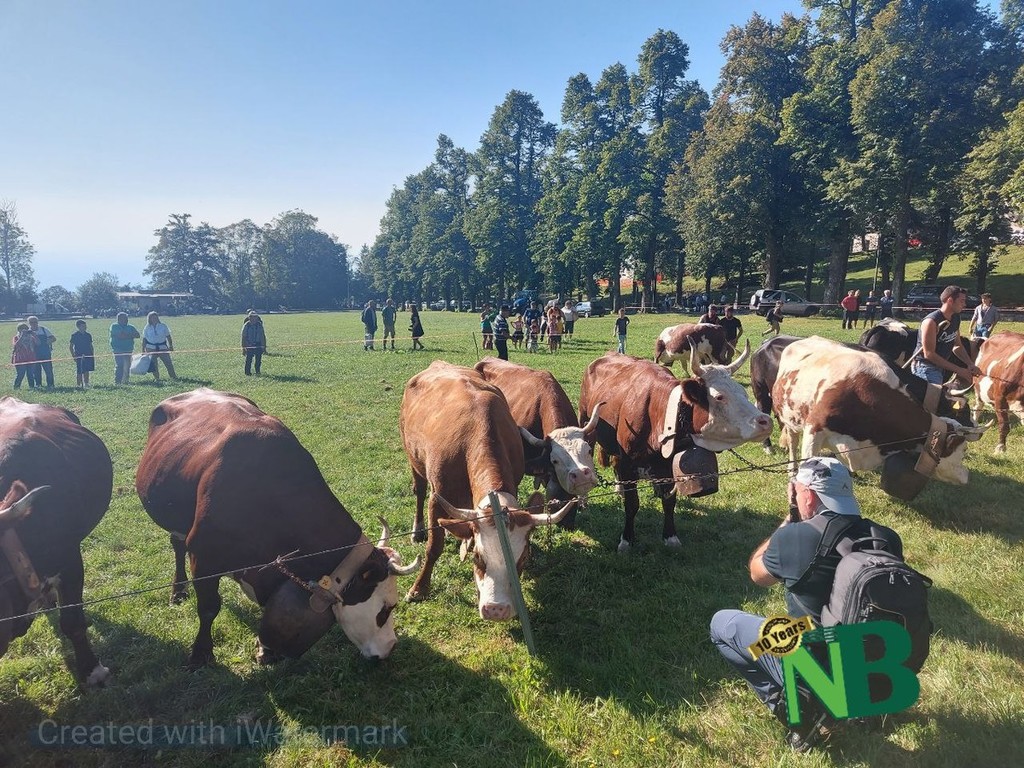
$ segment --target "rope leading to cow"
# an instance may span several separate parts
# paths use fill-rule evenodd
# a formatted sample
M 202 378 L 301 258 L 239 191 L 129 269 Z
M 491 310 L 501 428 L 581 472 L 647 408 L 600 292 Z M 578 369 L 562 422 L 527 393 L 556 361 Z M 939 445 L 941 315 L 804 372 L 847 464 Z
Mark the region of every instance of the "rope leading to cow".
M 748 466 L 711 473 L 699 473 L 682 475 L 677 478 L 645 478 L 634 480 L 612 481 L 601 481 L 599 487 L 638 485 L 643 482 L 654 484 L 672 484 L 683 479 L 700 479 L 715 476 L 731 475 L 754 471 L 777 473 L 789 472 L 790 459 L 766 464 L 755 464 L 732 450 L 728 451 Z M 307 584 L 288 570 L 285 564 L 323 555 L 345 552 L 361 545 L 358 543 L 304 554 L 294 553 L 278 557 L 271 561 L 189 579 L 190 583 L 211 579 L 230 577 L 249 570 L 259 570 L 275 568 L 304 588 L 308 588 Z M 29 619 L 65 608 L 83 608 L 100 603 L 134 597 L 161 590 L 171 590 L 177 585 L 173 582 L 146 587 L 66 605 L 59 605 L 5 618 L 0 618 L 0 623 Z M 918 438 L 909 438 L 834 452 L 838 455 L 843 455 L 862 450 L 875 449 L 902 444 L 929 437 L 927 432 Z M 606 498 L 619 495 L 619 490 L 603 493 L 589 494 L 587 500 L 594 498 Z M 474 522 L 484 520 L 494 515 L 493 511 L 487 511 L 467 520 Z M 396 537 L 411 536 L 415 531 L 404 531 L 390 536 L 388 541 Z M 546 503 L 542 505 L 522 507 L 524 511 L 535 509 L 542 510 L 548 507 Z M 422 530 L 443 530 L 445 526 L 437 525 Z

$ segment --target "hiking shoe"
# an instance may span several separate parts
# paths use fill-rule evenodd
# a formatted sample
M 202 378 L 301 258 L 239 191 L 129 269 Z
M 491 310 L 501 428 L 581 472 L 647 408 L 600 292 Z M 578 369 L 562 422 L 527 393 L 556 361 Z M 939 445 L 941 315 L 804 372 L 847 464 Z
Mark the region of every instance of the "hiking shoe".
M 822 739 L 827 740 L 837 725 L 837 721 L 816 701 L 802 691 L 798 694 L 800 698 L 801 724 L 794 727 L 789 724 L 785 697 L 781 698 L 772 710 L 777 719 L 788 729 L 786 742 L 794 751 L 802 753 L 807 751 Z

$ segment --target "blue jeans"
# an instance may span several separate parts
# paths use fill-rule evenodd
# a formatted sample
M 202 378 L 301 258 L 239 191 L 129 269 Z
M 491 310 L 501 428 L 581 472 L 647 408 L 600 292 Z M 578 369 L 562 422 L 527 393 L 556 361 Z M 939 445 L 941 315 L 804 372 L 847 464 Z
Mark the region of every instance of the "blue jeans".
M 626 335 L 624 334 L 618 334 L 618 347 L 617 351 L 624 354 L 626 350 L 625 351 Z
M 947 375 L 945 371 L 930 363 L 916 358 L 911 365 L 911 371 L 914 375 L 931 383 L 941 385 Z
M 710 636 L 721 654 L 746 680 L 761 701 L 773 711 L 783 698 L 783 678 L 780 658 L 770 654 L 761 655 L 755 662 L 747 648 L 760 637 L 760 630 L 765 618 L 737 610 L 729 609 L 716 612 L 710 624 Z

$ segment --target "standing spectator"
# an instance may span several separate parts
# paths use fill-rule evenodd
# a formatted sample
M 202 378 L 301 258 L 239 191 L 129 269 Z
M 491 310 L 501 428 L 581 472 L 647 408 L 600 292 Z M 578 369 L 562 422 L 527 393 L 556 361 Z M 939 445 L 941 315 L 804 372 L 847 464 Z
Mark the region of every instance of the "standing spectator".
M 30 330 L 36 336 L 36 354 L 35 373 L 38 386 L 42 386 L 43 373 L 45 373 L 47 389 L 54 389 L 53 359 L 52 345 L 56 338 L 45 326 L 39 325 L 39 318 L 31 315 L 27 320 Z
M 90 374 L 95 368 L 95 356 L 92 335 L 86 331 L 87 325 L 85 320 L 78 320 L 76 323 L 77 331 L 70 336 L 69 350 L 76 363 L 77 378 L 76 382 L 77 388 L 82 389 L 88 388 L 90 383 Z
M 552 354 L 560 349 L 564 322 L 562 311 L 558 306 L 553 306 L 548 310 L 547 321 L 547 332 L 549 344 L 549 350 Z
M 780 327 L 783 320 L 783 301 L 778 301 L 775 305 L 764 317 L 769 324 L 769 328 L 762 332 L 762 337 L 770 333 L 774 336 L 778 336 L 780 332 Z
M 424 334 L 423 328 L 420 317 L 417 304 L 413 303 L 410 306 L 410 320 L 411 324 L 409 328 L 411 334 L 413 345 L 412 350 L 414 351 L 418 349 L 423 350 L 425 347 L 420 340 Z
M 708 307 L 708 311 L 698 319 L 698 324 L 712 324 L 719 325 L 721 320 L 718 314 L 718 306 L 713 304 Z
M 121 312 L 117 314 L 116 322 L 110 326 L 110 345 L 115 361 L 115 385 L 129 384 L 131 360 L 134 350 L 134 340 L 140 337 L 139 331 L 132 325 L 128 324 L 128 314 Z
M 615 334 L 618 339 L 618 344 L 617 351 L 625 355 L 626 347 L 627 327 L 630 321 L 626 316 L 624 307 L 618 310 L 618 315 L 615 321 Z
M 874 291 L 871 289 L 864 303 L 864 308 L 865 312 L 863 325 L 864 329 L 868 326 L 869 322 L 873 325 L 875 321 L 876 314 L 879 306 L 879 299 L 875 295 Z
M 850 290 L 840 303 L 843 310 L 842 329 L 854 328 L 857 309 L 857 302 L 854 290 Z
M 571 298 L 565 301 L 562 311 L 564 323 L 564 335 L 571 340 L 573 336 L 575 323 L 578 317 L 575 307 Z
M 397 311 L 394 305 L 393 299 L 388 298 L 384 307 L 381 311 L 381 319 L 383 323 L 383 349 L 387 351 L 387 340 L 390 334 L 391 340 L 391 350 L 395 352 L 395 327 Z
M 880 312 L 880 319 L 892 318 L 895 300 L 892 296 L 891 290 L 885 289 L 879 300 Z
M 529 320 L 526 330 L 526 352 L 535 353 L 538 351 L 538 340 L 540 333 L 540 320 L 539 315 Z
M 519 313 L 512 321 L 512 334 L 511 338 L 515 349 L 520 350 L 524 338 L 524 330 L 525 326 L 524 322 L 523 315 Z
M 500 306 L 499 314 L 494 318 L 493 325 L 493 335 L 494 345 L 497 349 L 499 358 L 503 360 L 508 360 L 508 351 L 509 325 L 507 320 L 510 310 L 507 305 Z
M 160 321 L 159 315 L 155 311 L 151 311 L 147 316 L 147 324 L 143 331 L 143 341 L 142 348 L 143 352 L 150 352 L 150 367 L 149 372 L 153 373 L 155 381 L 160 381 L 158 360 L 163 362 L 168 376 L 172 381 L 177 379 L 170 353 L 173 352 L 173 340 L 168 326 Z
M 989 338 L 999 320 L 999 310 L 992 303 L 992 297 L 990 293 L 982 293 L 981 298 L 981 304 L 977 306 L 973 313 L 969 328 L 969 336 L 985 339 Z
M 741 321 L 734 314 L 734 309 L 732 305 L 725 306 L 725 316 L 718 323 L 724 330 L 727 343 L 735 350 L 738 344 L 738 340 L 743 333 L 743 329 Z
M 536 300 L 532 302 L 530 307 L 523 314 L 525 326 L 529 329 L 533 320 L 537 320 L 538 336 L 539 336 L 542 314 L 539 301 Z
M 375 299 L 370 299 L 366 304 L 361 315 L 361 320 L 364 326 L 364 351 L 372 351 L 375 349 L 374 344 L 374 337 L 378 327 Z
M 241 347 L 245 359 L 244 366 L 244 372 L 246 376 L 252 375 L 253 365 L 257 376 L 261 375 L 261 365 L 262 357 L 266 350 L 266 334 L 261 318 L 255 311 L 250 311 L 243 324 L 241 332 Z
M 36 337 L 26 323 L 20 323 L 17 327 L 17 332 L 12 341 L 12 355 L 11 359 L 16 368 L 16 377 L 13 387 L 19 389 L 22 381 L 27 375 L 29 389 L 36 389 L 39 385 L 36 369 Z
M 493 323 L 496 318 L 490 307 L 489 303 L 484 303 L 480 315 L 482 342 L 483 349 L 489 350 L 494 348 L 494 336 Z

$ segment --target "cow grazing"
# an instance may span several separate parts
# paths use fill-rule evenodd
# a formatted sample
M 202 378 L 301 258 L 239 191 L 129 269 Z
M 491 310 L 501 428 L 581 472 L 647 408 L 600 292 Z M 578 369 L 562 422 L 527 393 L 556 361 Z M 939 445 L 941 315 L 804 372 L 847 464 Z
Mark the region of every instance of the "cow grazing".
M 598 478 L 594 468 L 592 446 L 595 439 L 598 414 L 596 410 L 587 425 L 581 429 L 575 411 L 562 387 L 550 372 L 537 370 L 488 356 L 474 367 L 485 380 L 502 390 L 523 439 L 526 474 L 533 474 L 539 484 L 545 484 L 547 498 L 565 500 L 575 497 L 585 497 L 597 484 Z M 560 523 L 565 527 L 573 527 L 576 508 Z
M 625 523 L 618 548 L 620 552 L 628 551 L 634 541 L 634 521 L 639 505 L 636 481 L 643 477 L 659 479 L 654 489 L 661 498 L 664 515 L 663 538 L 667 546 L 680 547 L 674 520 L 676 494 L 672 478 L 676 476 L 673 465 L 679 456 L 695 446 L 715 453 L 751 440 L 761 440 L 772 431 L 771 420 L 750 402 L 743 387 L 731 378 L 749 356 L 749 342 L 740 358 L 728 366 L 702 365 L 693 351 L 690 364 L 695 377 L 679 381 L 667 368 L 652 362 L 610 352 L 589 365 L 582 382 L 580 402 L 581 422 L 593 412 L 597 403 L 602 403 L 596 438 L 602 450 L 604 461 L 611 463 L 624 495 Z
M 686 323 L 665 328 L 660 334 L 655 345 L 655 362 L 671 367 L 676 360 L 680 361 L 684 374 L 691 356 L 691 342 L 696 348 L 698 362 L 703 365 L 714 364 L 728 365 L 732 359 L 735 350 L 726 340 L 725 331 L 721 326 L 707 323 L 699 324 Z
M 576 504 L 572 500 L 554 515 L 533 514 L 526 510 L 544 508 L 543 495 L 535 492 L 525 510 L 520 508 L 516 495 L 525 471 L 522 436 L 502 392 L 475 370 L 437 361 L 407 382 L 400 411 L 400 430 L 412 472 L 416 506 L 414 532 L 424 531 L 424 508 L 429 484 L 433 491 L 430 498 L 426 557 L 421 571 L 408 596 L 411 601 L 429 597 L 433 567 L 442 551 L 446 531 L 474 546 L 474 575 L 478 591 L 480 616 L 487 620 L 507 620 L 512 617 L 511 584 L 508 577 L 488 493 L 496 491 L 502 507 L 507 511 L 507 526 L 517 567 L 521 572 L 528 554 L 529 535 L 535 527 L 559 522 Z
M 973 427 L 963 398 L 951 396 L 945 389 L 932 385 L 896 367 L 875 354 L 816 336 L 791 342 L 782 353 L 772 395 L 774 408 L 783 430 L 783 443 L 788 442 L 793 471 L 799 458 L 810 458 L 827 448 L 838 454 L 852 470 L 875 469 L 894 453 L 920 454 L 933 433 L 939 436 L 929 450 L 938 461 L 929 471 L 945 483 L 966 484 L 969 475 L 962 463 L 966 442 L 979 439 L 983 431 Z
M 1006 441 L 1010 426 L 1010 414 L 1024 420 L 1024 334 L 1003 331 L 995 334 L 986 340 L 975 363 L 984 373 L 975 380 L 976 398 L 974 419 L 978 418 L 984 405 L 994 408 L 999 428 L 999 438 L 995 453 L 1005 453 Z
M 396 576 L 416 569 L 418 562 L 402 568 L 399 556 L 380 541 L 375 548 L 329 488 L 312 456 L 280 420 L 261 411 L 251 400 L 236 394 L 201 389 L 167 398 L 154 409 L 150 419 L 148 440 L 137 471 L 136 488 L 149 517 L 170 533 L 175 556 L 173 603 L 187 598 L 184 556 L 189 554 L 200 624 L 188 661 L 193 668 L 213 662 L 212 624 L 220 609 L 219 575 L 230 571 L 247 595 L 264 608 L 259 635 L 258 661 L 268 663 L 304 652 L 332 623 L 328 607 L 347 636 L 366 658 L 386 658 L 396 643 L 392 612 L 398 600 Z M 289 555 L 286 567 L 301 580 L 324 583 L 319 613 L 325 622 L 319 634 L 310 637 L 301 612 L 280 610 L 279 590 L 291 589 L 292 582 L 278 568 L 259 566 Z M 294 634 L 306 637 L 296 645 L 286 639 Z
M 61 630 L 73 644 L 76 677 L 87 685 L 99 685 L 109 677 L 109 670 L 97 658 L 87 638 L 87 622 L 82 608 L 84 576 L 81 544 L 105 514 L 112 496 L 113 472 L 110 455 L 100 438 L 83 426 L 75 415 L 63 408 L 26 403 L 12 397 L 0 398 L 0 518 L 0 657 L 5 653 L 11 641 L 27 632 L 33 618 L 12 618 L 54 605 L 53 587 L 59 596 Z

